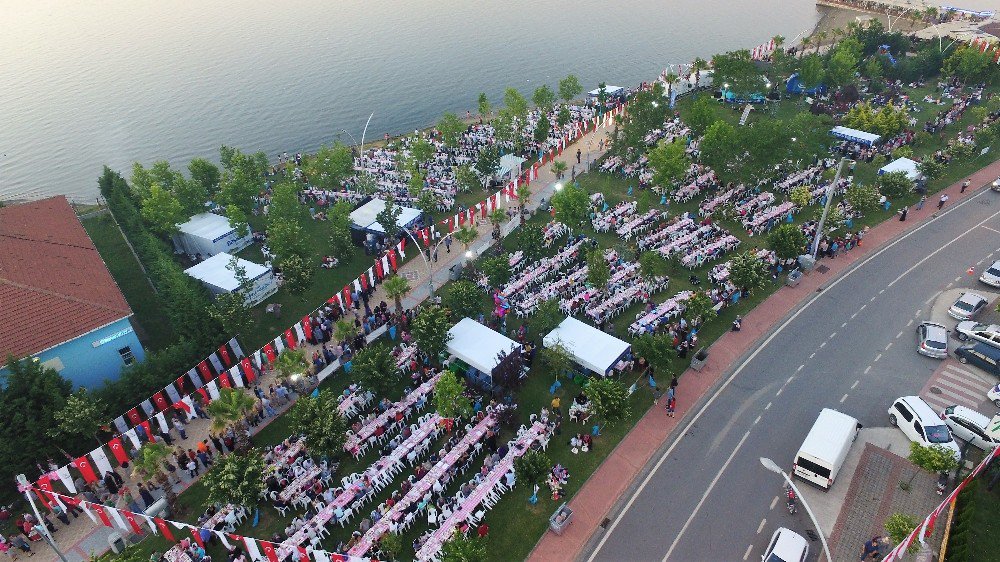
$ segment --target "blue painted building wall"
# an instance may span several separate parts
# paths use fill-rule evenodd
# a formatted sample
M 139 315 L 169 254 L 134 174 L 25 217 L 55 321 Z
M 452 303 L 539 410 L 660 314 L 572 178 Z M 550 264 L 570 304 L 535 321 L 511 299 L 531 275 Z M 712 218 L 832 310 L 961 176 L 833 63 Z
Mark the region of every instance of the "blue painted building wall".
M 128 319 L 124 318 L 102 328 L 95 330 L 43 352 L 32 355 L 44 364 L 58 371 L 64 377 L 73 383 L 74 388 L 81 386 L 93 389 L 102 385 L 105 379 L 117 379 L 126 362 L 119 350 L 129 349 L 135 362 L 142 362 L 145 357 L 144 351 Z M 1 374 L 7 369 L 0 369 Z

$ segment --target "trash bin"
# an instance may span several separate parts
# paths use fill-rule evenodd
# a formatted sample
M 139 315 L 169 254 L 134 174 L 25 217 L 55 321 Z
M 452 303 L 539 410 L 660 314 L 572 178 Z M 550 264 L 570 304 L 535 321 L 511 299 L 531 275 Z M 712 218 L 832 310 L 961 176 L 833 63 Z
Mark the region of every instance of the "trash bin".
M 800 283 L 803 273 L 799 270 L 794 270 L 790 272 L 786 281 L 786 285 L 790 287 L 796 287 Z
M 798 263 L 802 271 L 809 271 L 813 269 L 815 265 L 815 259 L 809 254 L 803 254 L 798 257 Z
M 705 348 L 701 348 L 693 357 L 691 363 L 691 367 L 693 370 L 700 371 L 706 364 L 709 353 Z
M 572 522 L 573 510 L 569 508 L 567 504 L 563 503 L 549 519 L 549 526 L 552 531 L 558 535 L 561 535 L 568 525 Z

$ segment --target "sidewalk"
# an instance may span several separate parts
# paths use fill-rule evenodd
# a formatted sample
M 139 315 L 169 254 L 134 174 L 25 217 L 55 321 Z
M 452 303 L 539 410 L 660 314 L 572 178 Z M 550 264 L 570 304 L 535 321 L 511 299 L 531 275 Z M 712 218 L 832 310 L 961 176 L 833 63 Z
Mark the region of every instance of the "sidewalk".
M 972 188 L 960 195 L 960 181 L 935 194 L 922 211 L 911 210 L 905 223 L 892 217 L 871 229 L 864 239 L 864 245 L 833 259 L 823 259 L 817 264 L 829 269 L 815 270 L 804 277 L 797 288 L 783 287 L 745 315 L 740 332 L 727 332 L 711 346 L 707 366 L 699 372 L 688 369 L 679 380 L 677 417 L 667 417 L 664 408 L 651 407 L 592 475 L 569 503 L 574 512 L 574 521 L 560 536 L 548 532 L 539 540 L 528 559 L 532 562 L 546 562 L 578 559 L 588 553 L 585 549 L 590 541 L 598 538 L 602 520 L 615 514 L 628 499 L 626 495 L 650 469 L 647 465 L 656 453 L 669 444 L 668 439 L 685 420 L 736 367 L 738 362 L 791 313 L 830 282 L 905 232 L 917 227 L 935 215 L 936 197 L 948 192 L 950 199 L 946 210 L 980 191 Z M 1000 176 L 1000 160 L 969 176 L 973 186 L 984 186 Z

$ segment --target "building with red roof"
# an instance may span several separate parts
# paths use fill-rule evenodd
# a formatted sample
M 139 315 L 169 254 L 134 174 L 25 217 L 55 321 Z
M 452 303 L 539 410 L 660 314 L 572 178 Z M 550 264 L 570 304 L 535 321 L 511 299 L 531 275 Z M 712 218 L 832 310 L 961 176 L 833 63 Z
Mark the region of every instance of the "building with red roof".
M 117 378 L 123 366 L 144 359 L 144 352 L 130 322 L 132 311 L 74 211 L 63 195 L 47 199 L 0 208 L 0 355 L 18 358 L 33 357 L 59 372 L 77 386 L 96 387 L 105 379 Z

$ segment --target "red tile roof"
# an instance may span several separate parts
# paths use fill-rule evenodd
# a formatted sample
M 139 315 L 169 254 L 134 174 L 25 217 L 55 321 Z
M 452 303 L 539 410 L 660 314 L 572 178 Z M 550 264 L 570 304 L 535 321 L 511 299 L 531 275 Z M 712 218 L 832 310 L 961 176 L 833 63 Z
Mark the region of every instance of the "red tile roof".
M 75 338 L 85 333 L 131 315 L 132 311 L 76 215 L 63 195 L 38 201 L 0 208 L 0 356 L 24 357 Z

